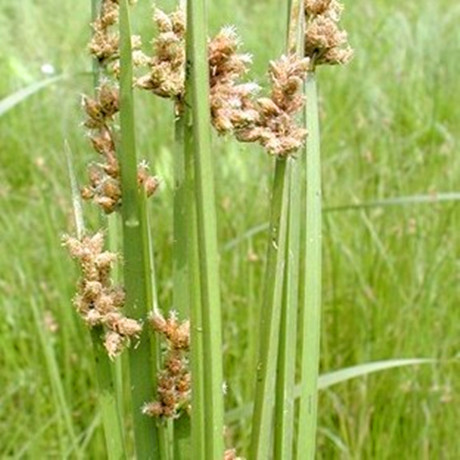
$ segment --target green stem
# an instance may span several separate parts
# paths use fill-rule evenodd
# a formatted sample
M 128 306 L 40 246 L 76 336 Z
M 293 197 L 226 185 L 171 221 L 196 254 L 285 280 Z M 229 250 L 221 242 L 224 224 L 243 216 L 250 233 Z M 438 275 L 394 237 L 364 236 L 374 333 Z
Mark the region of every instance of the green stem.
M 120 394 L 120 388 L 115 385 L 115 371 L 113 363 L 110 360 L 101 342 L 101 338 L 102 330 L 99 329 L 91 331 L 96 372 L 99 390 L 98 401 L 101 412 L 107 451 L 107 455 L 109 459 L 122 459 L 126 458 L 126 450 L 121 413 L 122 408 Z M 99 64 L 96 59 L 93 59 L 93 85 L 95 90 L 98 87 L 100 78 L 101 69 Z M 100 0 L 92 0 L 91 4 L 92 22 L 99 16 L 100 8 Z M 113 246 L 113 234 L 112 227 L 117 224 L 113 218 L 108 222 L 111 241 Z M 117 278 L 116 272 L 113 278 Z
M 187 217 L 187 200 L 186 185 L 184 140 L 185 118 L 181 113 L 176 120 L 175 127 L 174 170 L 174 223 L 173 266 L 173 302 L 174 308 L 178 311 L 179 317 L 183 320 L 190 317 L 189 282 L 187 264 L 188 264 L 187 247 L 187 243 L 189 228 L 189 223 Z M 174 456 L 175 460 L 190 459 L 190 420 L 188 415 L 184 414 L 179 419 L 174 421 Z
M 135 142 L 134 109 L 132 86 L 132 57 L 130 24 L 127 0 L 120 0 L 120 108 L 121 150 L 119 159 L 121 172 L 124 270 L 124 279 L 126 294 L 126 312 L 128 316 L 140 320 L 145 320 L 148 310 L 148 294 L 146 288 L 150 280 L 145 268 L 146 264 L 145 258 L 148 251 L 148 241 L 145 240 L 141 215 L 141 200 L 137 180 L 137 163 Z M 142 414 L 141 409 L 144 403 L 150 400 L 154 394 L 154 374 L 152 366 L 150 336 L 145 327 L 137 344 L 130 347 L 129 354 L 130 380 L 136 453 L 138 459 L 147 459 L 158 458 L 158 437 L 154 420 Z
M 315 452 L 317 417 L 317 386 L 319 367 L 319 358 L 321 298 L 321 174 L 320 141 L 317 92 L 315 74 L 312 70 L 307 76 L 306 87 L 307 106 L 306 117 L 308 136 L 306 144 L 306 207 L 304 214 L 306 229 L 306 244 L 304 258 L 305 284 L 304 300 L 301 313 L 301 334 L 302 340 L 300 362 L 300 384 L 302 391 L 300 398 L 296 460 L 310 460 L 314 458 Z
M 107 353 L 101 342 L 101 338 L 103 331 L 99 328 L 92 328 L 91 333 L 93 344 L 94 359 L 99 390 L 98 398 L 104 429 L 107 451 L 107 458 L 111 460 L 126 459 L 126 450 L 124 442 L 122 426 L 120 416 L 118 409 L 118 403 L 115 385 L 113 375 L 113 365 L 108 358 Z
M 148 198 L 143 190 L 139 193 L 140 209 L 140 219 L 142 231 L 142 239 L 145 243 L 143 247 L 144 252 L 143 256 L 144 264 L 144 270 L 146 277 L 146 283 L 145 287 L 147 311 L 155 311 L 159 310 L 158 296 L 156 280 L 155 267 L 153 255 L 153 243 L 150 230 L 151 228 L 150 217 L 148 211 Z M 168 420 L 157 420 L 159 451 L 159 458 L 162 460 L 168 460 L 172 457 L 170 450 L 172 430 Z M 151 351 L 152 359 L 156 372 L 153 373 L 152 381 L 153 388 L 157 388 L 157 373 L 162 365 L 162 358 L 160 342 L 155 334 L 151 334 L 150 338 L 151 342 Z
M 196 218 L 196 207 L 193 194 L 194 190 L 194 173 L 193 169 L 194 163 L 193 152 L 194 148 L 193 141 L 192 111 L 187 110 L 184 136 L 185 180 L 187 203 L 187 217 L 188 225 L 187 250 L 190 311 L 191 333 L 191 361 L 192 383 L 191 444 L 193 455 L 189 458 L 205 458 L 204 429 L 205 416 L 204 411 L 205 404 L 204 399 L 204 362 L 202 332 L 201 291 L 199 281 L 199 267 L 198 240 Z
M 218 253 L 216 231 L 216 218 L 213 174 L 210 139 L 209 76 L 207 53 L 207 42 L 205 0 L 190 0 L 187 5 L 187 103 L 191 105 L 193 116 L 194 160 L 194 174 L 199 258 L 199 273 L 201 294 L 202 316 L 203 356 L 206 363 L 206 376 L 202 376 L 204 382 L 205 448 L 205 460 L 217 460 L 223 458 L 223 389 L 221 310 L 220 305 Z
M 278 357 L 278 367 L 276 387 L 275 426 L 275 454 L 274 458 L 278 460 L 291 460 L 293 453 L 295 403 L 294 393 L 295 381 L 297 324 L 299 287 L 299 280 L 301 221 L 302 208 L 301 203 L 301 181 L 300 168 L 304 161 L 292 157 L 288 158 L 289 194 L 288 227 L 286 245 L 286 257 L 284 294 L 283 298 Z M 288 5 L 288 24 L 287 47 L 288 53 L 298 55 L 301 59 L 303 52 L 303 9 L 301 0 L 289 0 Z
M 280 331 L 280 339 L 278 358 L 278 369 L 276 389 L 275 432 L 275 459 L 288 460 L 292 458 L 293 446 L 294 414 L 295 360 L 298 298 L 299 278 L 300 219 L 300 186 L 299 161 L 291 157 L 288 161 L 289 177 L 289 210 L 286 252 L 285 280 Z
M 189 299 L 188 284 L 187 261 L 187 238 L 188 232 L 186 182 L 185 177 L 184 138 L 184 117 L 180 116 L 176 121 L 175 126 L 174 170 L 174 198 L 173 210 L 174 216 L 173 220 L 174 230 L 173 257 L 173 278 L 174 282 L 173 297 L 173 303 L 174 309 L 178 312 L 181 319 L 189 318 Z
M 274 403 L 275 376 L 279 341 L 279 333 L 284 274 L 289 179 L 287 173 L 287 163 L 285 159 L 279 158 L 276 162 L 275 175 L 273 189 L 269 239 L 266 270 L 264 284 L 264 295 L 261 314 L 259 353 L 256 374 L 255 403 L 253 417 L 250 460 L 265 460 L 270 458 L 272 419 Z

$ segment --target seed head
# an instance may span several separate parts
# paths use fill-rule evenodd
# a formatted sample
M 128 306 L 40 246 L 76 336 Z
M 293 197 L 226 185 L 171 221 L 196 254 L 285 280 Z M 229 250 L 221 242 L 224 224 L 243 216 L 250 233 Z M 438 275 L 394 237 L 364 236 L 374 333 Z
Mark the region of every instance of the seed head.
M 305 16 L 306 20 L 305 41 L 305 55 L 311 58 L 313 65 L 327 64 L 331 65 L 338 64 L 344 64 L 350 61 L 353 55 L 353 51 L 348 44 L 347 33 L 339 28 L 338 23 L 340 19 L 343 8 L 341 4 L 336 0 L 305 0 Z
M 84 321 L 89 327 L 102 326 L 105 330 L 104 345 L 110 357 L 113 358 L 119 354 L 129 341 L 129 339 L 138 337 L 143 326 L 137 321 L 126 317 L 120 311 L 124 303 L 125 296 L 122 287 L 112 285 L 110 274 L 113 264 L 117 258 L 116 254 L 103 250 L 104 242 L 104 235 L 100 232 L 92 236 L 86 236 L 81 239 L 65 236 L 62 241 L 68 249 L 71 256 L 79 262 L 82 273 L 82 277 L 78 284 L 78 290 L 74 300 L 74 305 Z

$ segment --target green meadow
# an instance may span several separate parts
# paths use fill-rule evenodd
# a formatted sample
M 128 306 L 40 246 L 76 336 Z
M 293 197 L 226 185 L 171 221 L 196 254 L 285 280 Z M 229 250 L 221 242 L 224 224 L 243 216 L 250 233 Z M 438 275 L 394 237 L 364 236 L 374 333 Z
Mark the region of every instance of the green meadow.
M 317 459 L 456 460 L 460 455 L 460 308 L 460 235 L 460 158 L 459 154 L 460 98 L 460 5 L 454 0 L 392 2 L 384 1 L 346 0 L 343 21 L 356 56 L 348 66 L 319 68 L 323 198 L 323 303 L 320 374 L 368 362 L 407 358 L 429 358 L 431 363 L 380 371 L 326 388 L 319 393 Z M 99 410 L 91 337 L 71 305 L 79 272 L 60 242 L 64 233 L 73 233 L 72 199 L 65 152 L 68 144 L 80 184 L 86 180 L 86 165 L 95 158 L 82 125 L 81 95 L 92 91 L 91 62 L 87 49 L 91 9 L 89 1 L 1 0 L 0 11 L 0 458 L 105 458 L 104 438 Z M 214 135 L 212 142 L 216 192 L 224 339 L 223 350 L 228 442 L 246 455 L 251 421 L 245 406 L 254 398 L 253 370 L 255 365 L 265 257 L 273 160 L 258 146 L 242 144 Z M 173 169 L 174 114 L 168 102 L 135 92 L 138 152 L 162 182 L 150 206 L 160 305 L 167 310 L 174 308 L 172 267 Z M 255 61 L 251 77 L 267 84 L 267 63 L 283 53 L 286 15 L 280 0 L 209 1 L 209 32 L 214 35 L 222 25 L 234 24 Z M 153 33 L 150 1 L 140 0 L 133 11 L 133 29 L 148 43 Z M 54 76 L 56 81 L 6 106 L 9 95 Z M 89 228 L 98 229 L 98 211 L 85 203 L 84 211 Z M 173 1 L 157 0 L 157 5 L 168 11 L 174 7 Z M 121 372 L 127 371 L 126 355 L 118 363 Z

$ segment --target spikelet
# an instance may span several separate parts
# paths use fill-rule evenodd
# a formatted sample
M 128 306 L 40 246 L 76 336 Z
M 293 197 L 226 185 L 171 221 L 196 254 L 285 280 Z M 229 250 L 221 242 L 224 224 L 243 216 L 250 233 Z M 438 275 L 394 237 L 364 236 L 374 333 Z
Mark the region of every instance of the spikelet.
M 269 73 L 272 87 L 270 97 L 263 97 L 256 100 L 255 106 L 259 114 L 257 121 L 252 126 L 236 131 L 236 138 L 242 142 L 258 142 L 271 154 L 277 156 L 286 156 L 294 153 L 303 145 L 307 132 L 297 124 L 295 117 L 305 103 L 301 91 L 303 82 L 305 78 L 309 63 L 308 58 L 300 59 L 294 55 L 282 57 L 276 61 L 271 62 Z
M 210 79 L 210 98 L 211 120 L 215 129 L 221 134 L 231 133 L 254 124 L 259 116 L 253 102 L 254 96 L 260 89 L 258 85 L 252 82 L 242 83 L 238 81 L 248 72 L 252 59 L 249 54 L 239 54 L 240 41 L 233 27 L 224 27 L 209 43 L 208 48 Z
M 353 51 L 348 43 L 347 33 L 339 28 L 338 23 L 340 19 L 343 8 L 341 4 L 336 0 L 305 0 L 304 4 L 305 8 L 306 28 L 305 33 L 305 56 L 310 57 L 314 65 L 329 64 L 329 65 L 344 64 L 350 61 L 353 55 Z
M 115 358 L 122 351 L 132 338 L 138 338 L 143 326 L 137 321 L 126 317 L 121 313 L 125 298 L 123 289 L 119 286 L 113 286 L 111 279 L 111 269 L 117 259 L 117 255 L 111 252 L 103 250 L 104 244 L 104 235 L 99 232 L 92 236 L 86 236 L 81 239 L 65 236 L 62 243 L 67 247 L 72 258 L 78 261 L 82 274 L 74 300 L 75 308 L 89 328 L 101 327 L 105 330 L 104 345 L 110 358 Z
M 104 213 L 110 214 L 119 209 L 122 195 L 121 191 L 120 172 L 116 149 L 116 117 L 119 111 L 119 88 L 116 79 L 119 75 L 119 37 L 116 27 L 119 17 L 119 6 L 117 0 L 102 0 L 99 16 L 92 25 L 94 33 L 89 46 L 90 53 L 98 60 L 101 71 L 105 76 L 101 81 L 94 98 L 83 96 L 82 104 L 87 116 L 84 126 L 89 129 L 89 138 L 93 148 L 99 154 L 101 161 L 92 163 L 88 169 L 88 175 L 89 183 L 81 189 L 81 194 L 83 199 L 92 201 L 102 209 Z M 151 196 L 158 188 L 158 179 L 149 175 L 147 166 L 143 162 L 138 168 L 138 183 L 145 188 L 147 196 Z M 145 60 L 140 48 L 142 44 L 139 36 L 132 36 L 131 40 L 133 49 L 133 59 L 136 64 L 140 64 Z
M 306 136 L 305 130 L 299 127 L 295 119 L 304 102 L 300 91 L 308 69 L 308 59 L 299 59 L 293 56 L 282 57 L 277 61 L 271 63 L 269 73 L 272 85 L 270 97 L 257 98 L 260 88 L 256 83 L 242 80 L 249 71 L 252 60 L 249 54 L 240 53 L 241 42 L 234 27 L 223 27 L 217 35 L 208 41 L 208 48 L 211 122 L 219 134 L 233 134 L 240 142 L 256 142 L 262 145 L 268 153 L 278 156 L 285 156 L 293 154 L 302 146 Z M 177 114 L 182 110 L 185 82 L 185 22 L 183 13 L 180 9 L 168 15 L 160 10 L 155 9 L 154 20 L 159 31 L 158 37 L 153 41 L 154 55 L 149 61 L 150 73 L 136 80 L 137 86 L 151 91 L 158 96 L 175 99 Z
M 191 377 L 189 369 L 188 356 L 190 344 L 190 326 L 189 321 L 179 322 L 175 312 L 171 312 L 167 320 L 160 312 L 156 311 L 150 315 L 149 322 L 155 332 L 157 332 L 166 341 L 166 349 L 163 368 L 158 372 L 157 395 L 158 400 L 146 403 L 143 408 L 143 413 L 154 417 L 177 418 L 184 410 L 190 412 L 190 407 Z
M 183 97 L 185 80 L 185 16 L 180 8 L 168 15 L 156 7 L 153 18 L 159 32 L 158 36 L 153 40 L 152 44 L 154 53 L 152 57 L 146 57 L 145 63 L 149 68 L 149 73 L 137 79 L 136 84 L 139 87 L 148 90 L 161 97 L 174 99 L 178 104 Z

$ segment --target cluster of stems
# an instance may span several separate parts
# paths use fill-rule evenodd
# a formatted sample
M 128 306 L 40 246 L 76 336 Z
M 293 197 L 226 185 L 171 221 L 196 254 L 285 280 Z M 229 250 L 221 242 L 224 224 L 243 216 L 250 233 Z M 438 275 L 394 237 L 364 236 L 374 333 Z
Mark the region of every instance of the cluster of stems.
M 318 109 L 315 73 L 316 64 L 345 64 L 352 55 L 345 33 L 338 26 L 342 6 L 335 0 L 288 0 L 289 21 L 286 53 L 269 64 L 270 91 L 264 96 L 258 84 L 246 79 L 252 61 L 251 56 L 240 52 L 241 42 L 233 27 L 224 27 L 212 39 L 207 38 L 205 0 L 188 0 L 186 11 L 180 8 L 169 14 L 155 8 L 154 20 L 159 33 L 152 43 L 152 57 L 142 53 L 140 39 L 131 35 L 128 0 L 101 0 L 93 25 L 93 36 L 89 48 L 96 64 L 96 95 L 83 98 L 91 144 L 103 160 L 90 166 L 89 183 L 82 191 L 82 197 L 94 201 L 107 215 L 119 210 L 123 231 L 124 288 L 114 287 L 109 273 L 116 254 L 104 251 L 102 234 L 65 239 L 71 255 L 79 261 L 83 273 L 75 303 L 86 324 L 106 330 L 104 345 L 112 359 L 133 336 L 139 346 L 130 348 L 129 359 L 132 413 L 137 458 L 173 459 L 237 460 L 235 449 L 224 449 L 222 338 L 214 186 L 211 152 L 211 126 L 220 134 L 234 136 L 239 142 L 259 143 L 276 161 L 271 204 L 271 215 L 260 332 L 250 456 L 251 460 L 284 459 L 312 460 L 314 453 L 316 426 L 316 402 L 319 349 L 321 271 L 321 194 Z M 172 100 L 176 117 L 175 171 L 177 188 L 174 195 L 175 224 L 174 269 L 174 300 L 179 299 L 180 321 L 174 311 L 165 316 L 158 307 L 147 203 L 146 199 L 158 188 L 158 180 L 150 176 L 145 163 L 137 163 L 133 86 Z M 116 444 L 117 454 L 124 442 L 111 443 L 109 411 L 104 418 L 108 448 Z M 297 374 L 303 390 L 296 411 L 294 393 Z M 148 66 L 148 74 L 134 78 L 132 67 Z M 141 324 L 149 320 L 154 332 L 150 335 Z M 124 305 L 128 317 L 120 312 Z

